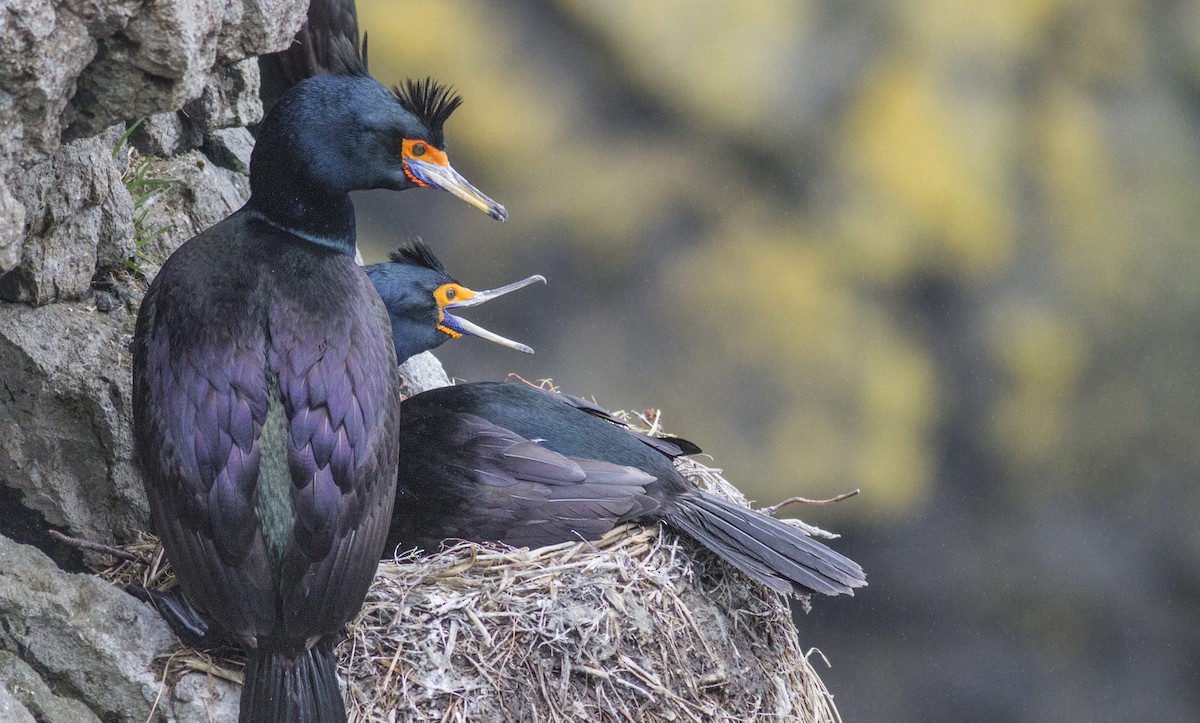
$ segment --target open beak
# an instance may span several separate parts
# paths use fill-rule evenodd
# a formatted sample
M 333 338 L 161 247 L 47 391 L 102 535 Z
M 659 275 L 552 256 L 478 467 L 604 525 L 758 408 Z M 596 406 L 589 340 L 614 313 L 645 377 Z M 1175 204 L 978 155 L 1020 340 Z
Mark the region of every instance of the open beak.
M 546 283 L 546 279 L 540 275 L 535 275 L 519 281 L 496 289 L 476 292 L 468 298 L 446 304 L 442 307 L 443 317 L 441 324 L 460 334 L 475 336 L 521 352 L 532 354 L 534 350 L 528 346 L 493 333 L 467 320 L 449 313 L 451 309 L 457 309 L 475 306 L 537 282 Z
M 448 164 L 438 164 L 411 157 L 406 157 L 407 170 L 420 182 L 430 187 L 446 191 L 486 213 L 496 220 L 503 221 L 507 219 L 507 212 L 505 208 L 482 193 Z

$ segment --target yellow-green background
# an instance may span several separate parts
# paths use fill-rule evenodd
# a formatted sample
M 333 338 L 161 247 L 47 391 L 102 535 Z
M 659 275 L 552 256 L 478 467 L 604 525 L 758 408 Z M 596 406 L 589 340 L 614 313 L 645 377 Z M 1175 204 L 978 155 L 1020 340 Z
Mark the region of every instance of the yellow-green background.
M 852 601 L 822 600 L 797 623 L 834 663 L 825 675 L 847 720 L 1183 720 L 1200 718 L 1200 158 L 1200 3 L 1160 1 L 788 2 L 784 0 L 620 0 L 519 2 L 359 0 L 360 25 L 370 34 L 371 70 L 385 83 L 429 75 L 454 85 L 467 100 L 446 127 L 451 160 L 473 183 L 509 207 L 510 221 L 500 225 L 443 193 L 365 194 L 358 201 L 363 251 L 371 262 L 405 237 L 424 237 L 463 284 L 482 289 L 541 272 L 550 282 L 480 309 L 470 318 L 538 349 L 530 358 L 472 339 L 439 350 L 450 374 L 467 380 L 545 377 L 613 408 L 662 407 L 667 428 L 699 443 L 743 490 L 764 504 L 795 494 L 817 497 L 861 487 L 863 496 L 832 508 L 805 508 L 801 516 L 846 534 L 836 545 L 865 564 L 872 585 Z

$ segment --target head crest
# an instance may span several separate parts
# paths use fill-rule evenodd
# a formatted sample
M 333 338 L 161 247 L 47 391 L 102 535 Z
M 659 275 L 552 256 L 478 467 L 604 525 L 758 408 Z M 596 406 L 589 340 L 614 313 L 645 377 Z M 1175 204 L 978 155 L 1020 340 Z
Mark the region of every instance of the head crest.
M 353 39 L 343 35 L 333 36 L 329 46 L 329 72 L 336 74 L 355 76 L 369 77 L 367 62 L 367 36 L 364 34 L 360 51 Z
M 419 119 L 429 129 L 431 136 L 430 141 L 439 148 L 444 148 L 443 126 L 448 117 L 462 104 L 462 98 L 450 88 L 439 84 L 429 77 L 422 81 L 406 80 L 403 87 L 398 86 L 393 88 L 393 92 L 403 107 Z
M 423 267 L 444 275 L 449 276 L 439 259 L 435 255 L 427 244 L 420 240 L 416 240 L 389 253 L 389 259 L 394 263 L 406 264 Z

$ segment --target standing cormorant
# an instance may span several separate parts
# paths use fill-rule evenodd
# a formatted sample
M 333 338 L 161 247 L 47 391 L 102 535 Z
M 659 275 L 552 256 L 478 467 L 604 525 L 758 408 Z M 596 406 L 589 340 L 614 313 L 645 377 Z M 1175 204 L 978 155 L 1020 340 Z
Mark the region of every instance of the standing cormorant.
M 803 594 L 812 591 L 832 595 L 850 593 L 867 582 L 860 566 L 794 527 L 697 489 L 674 467 L 673 458 L 700 450 L 685 440 L 651 437 L 628 430 L 598 406 L 520 383 L 481 383 L 443 387 L 420 393 L 404 401 L 400 443 L 401 464 L 388 548 L 435 550 L 448 538 L 534 547 L 581 539 L 596 539 L 622 522 L 661 523 L 689 536 L 755 580 L 781 593 Z M 453 281 L 427 247 L 417 244 L 392 255 L 391 263 L 371 265 L 366 270 L 389 311 L 398 361 L 467 333 L 517 348 L 523 347 L 454 317 L 447 310 L 496 296 L 495 292 L 478 295 Z
M 500 220 L 506 211 L 468 183 L 447 164 L 442 126 L 461 99 L 429 80 L 390 92 L 368 75 L 364 58 L 347 42 L 334 73 L 303 81 L 285 94 L 264 120 L 250 165 L 251 198 L 240 210 L 182 245 L 164 264 L 141 304 L 133 343 L 134 433 L 153 522 L 186 599 L 248 653 L 239 718 L 244 721 L 345 721 L 345 712 L 337 684 L 333 647 L 344 625 L 358 612 L 382 553 L 393 504 L 399 444 L 399 376 L 384 308 L 361 268 L 355 265 L 355 222 L 349 192 L 359 189 L 428 187 L 445 189 Z

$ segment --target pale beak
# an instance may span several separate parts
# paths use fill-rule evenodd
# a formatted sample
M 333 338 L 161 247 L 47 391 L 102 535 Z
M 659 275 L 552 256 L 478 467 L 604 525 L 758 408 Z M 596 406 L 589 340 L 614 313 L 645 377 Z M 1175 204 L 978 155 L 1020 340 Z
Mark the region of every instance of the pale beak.
M 540 275 L 535 275 L 519 281 L 496 289 L 475 292 L 471 298 L 445 304 L 442 309 L 443 315 L 442 324 L 459 333 L 478 337 L 509 348 L 530 354 L 534 353 L 532 348 L 489 331 L 463 318 L 450 314 L 448 310 L 475 306 L 538 282 L 546 283 L 546 279 Z
M 424 161 L 416 158 L 408 157 L 405 162 L 410 173 L 423 183 L 431 187 L 446 191 L 500 221 L 506 220 L 507 212 L 505 208 L 482 193 L 448 164 L 443 165 Z

